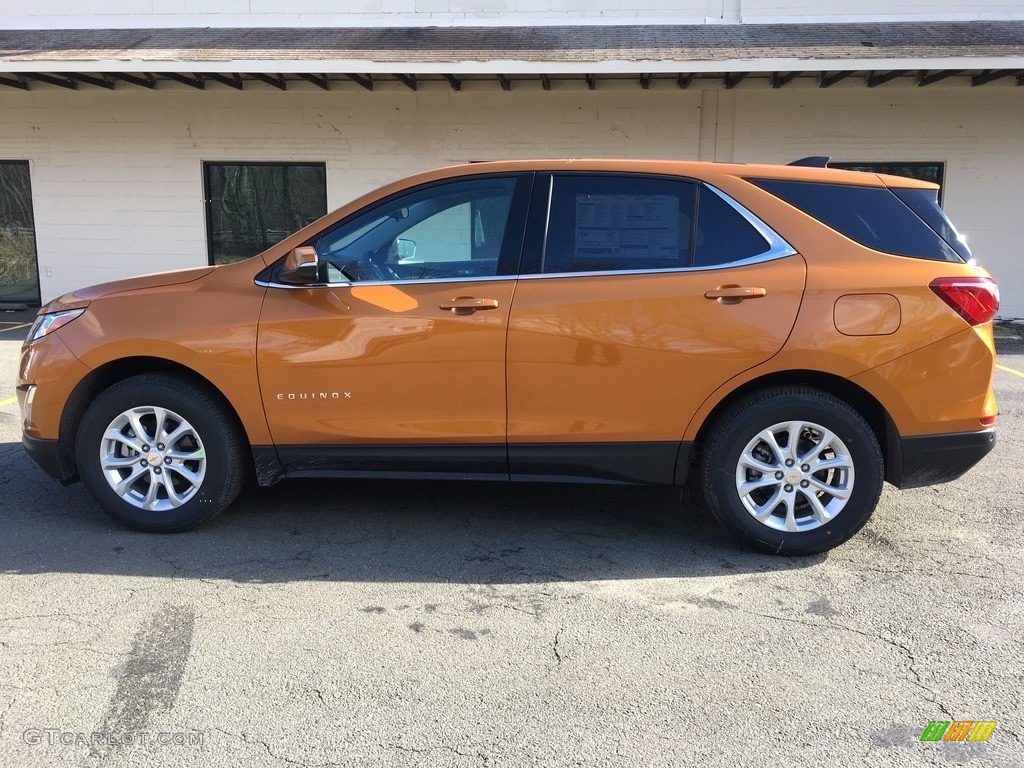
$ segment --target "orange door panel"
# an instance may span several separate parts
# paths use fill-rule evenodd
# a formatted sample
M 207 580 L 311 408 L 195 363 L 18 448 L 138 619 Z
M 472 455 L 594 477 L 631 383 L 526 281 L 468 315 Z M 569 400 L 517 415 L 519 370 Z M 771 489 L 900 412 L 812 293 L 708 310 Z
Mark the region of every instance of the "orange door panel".
M 513 278 L 475 281 L 405 283 L 295 289 L 270 288 L 260 320 L 258 351 L 261 391 L 272 436 L 277 446 L 470 443 L 504 444 L 506 423 L 504 356 L 509 307 L 515 284 Z
M 805 265 L 799 254 L 745 267 L 665 273 L 521 278 L 510 320 L 508 347 L 509 443 L 593 442 L 680 442 L 687 423 L 706 397 L 733 376 L 768 359 L 782 347 L 796 319 L 804 283 Z

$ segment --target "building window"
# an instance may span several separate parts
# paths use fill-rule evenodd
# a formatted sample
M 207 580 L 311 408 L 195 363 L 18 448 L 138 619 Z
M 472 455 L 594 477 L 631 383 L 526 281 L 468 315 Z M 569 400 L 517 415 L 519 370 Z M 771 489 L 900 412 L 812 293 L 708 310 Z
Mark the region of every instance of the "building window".
M 940 185 L 939 200 L 941 204 L 944 175 L 944 163 L 940 162 L 830 162 L 829 167 L 840 169 L 884 174 L 907 177 L 934 183 Z
M 211 264 L 224 264 L 247 258 L 262 252 L 296 231 L 326 214 L 326 169 L 324 163 L 224 163 L 206 162 L 204 166 L 204 178 L 209 258 Z
M 0 303 L 25 304 L 38 304 L 40 300 L 37 260 L 29 166 L 28 161 L 0 161 Z

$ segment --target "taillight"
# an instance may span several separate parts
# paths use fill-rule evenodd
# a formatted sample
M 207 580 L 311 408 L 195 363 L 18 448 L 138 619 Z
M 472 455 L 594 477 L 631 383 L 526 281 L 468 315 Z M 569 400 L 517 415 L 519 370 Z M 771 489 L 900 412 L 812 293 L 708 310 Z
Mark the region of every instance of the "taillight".
M 999 293 L 997 284 L 992 279 L 984 277 L 947 277 L 934 279 L 929 286 L 932 291 L 970 324 L 977 325 L 990 321 L 999 309 Z

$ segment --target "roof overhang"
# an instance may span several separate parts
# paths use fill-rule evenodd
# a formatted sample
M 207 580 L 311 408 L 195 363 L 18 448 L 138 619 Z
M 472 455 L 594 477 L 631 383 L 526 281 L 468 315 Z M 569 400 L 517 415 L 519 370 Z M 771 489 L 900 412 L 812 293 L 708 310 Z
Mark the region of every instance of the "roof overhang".
M 15 87 L 34 81 L 53 84 L 145 81 L 170 80 L 200 84 L 208 79 L 239 87 L 252 79 L 286 87 L 289 79 L 305 79 L 329 87 L 333 77 L 371 87 L 376 75 L 411 83 L 417 76 L 454 82 L 471 77 L 497 78 L 504 88 L 508 77 L 638 77 L 642 85 L 654 77 L 685 75 L 772 75 L 777 88 L 780 72 L 787 77 L 820 73 L 831 83 L 860 72 L 866 80 L 876 73 L 914 74 L 920 85 L 966 74 L 975 86 L 1013 75 L 1019 84 L 1024 73 L 1024 21 L 1000 21 L 827 24 L 758 24 L 423 27 L 354 28 L 202 28 L 0 31 L 0 84 Z
M 843 70 L 860 71 L 895 70 L 914 72 L 921 70 L 1024 70 L 1024 55 L 1009 58 L 989 57 L 954 58 L 840 59 L 809 60 L 789 58 L 651 61 L 526 62 L 514 60 L 463 61 L 444 64 L 411 61 L 397 64 L 368 60 L 342 60 L 318 61 L 314 67 L 309 60 L 228 60 L 216 63 L 210 62 L 105 59 L 42 62 L 36 61 L 0 61 L 0 72 L 23 73 L 43 71 L 65 73 L 199 73 L 272 73 L 289 74 L 312 73 L 343 74 L 350 73 L 389 74 L 397 71 L 410 74 L 495 75 L 583 74 L 702 73 L 769 73 L 779 71 L 813 73 Z

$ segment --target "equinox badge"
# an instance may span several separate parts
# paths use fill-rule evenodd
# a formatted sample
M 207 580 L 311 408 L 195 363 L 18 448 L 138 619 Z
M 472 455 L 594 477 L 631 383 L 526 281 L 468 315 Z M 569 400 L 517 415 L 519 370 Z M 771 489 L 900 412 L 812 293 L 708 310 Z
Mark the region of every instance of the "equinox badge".
M 351 392 L 302 392 L 300 393 L 277 393 L 276 400 L 328 400 L 351 399 Z

